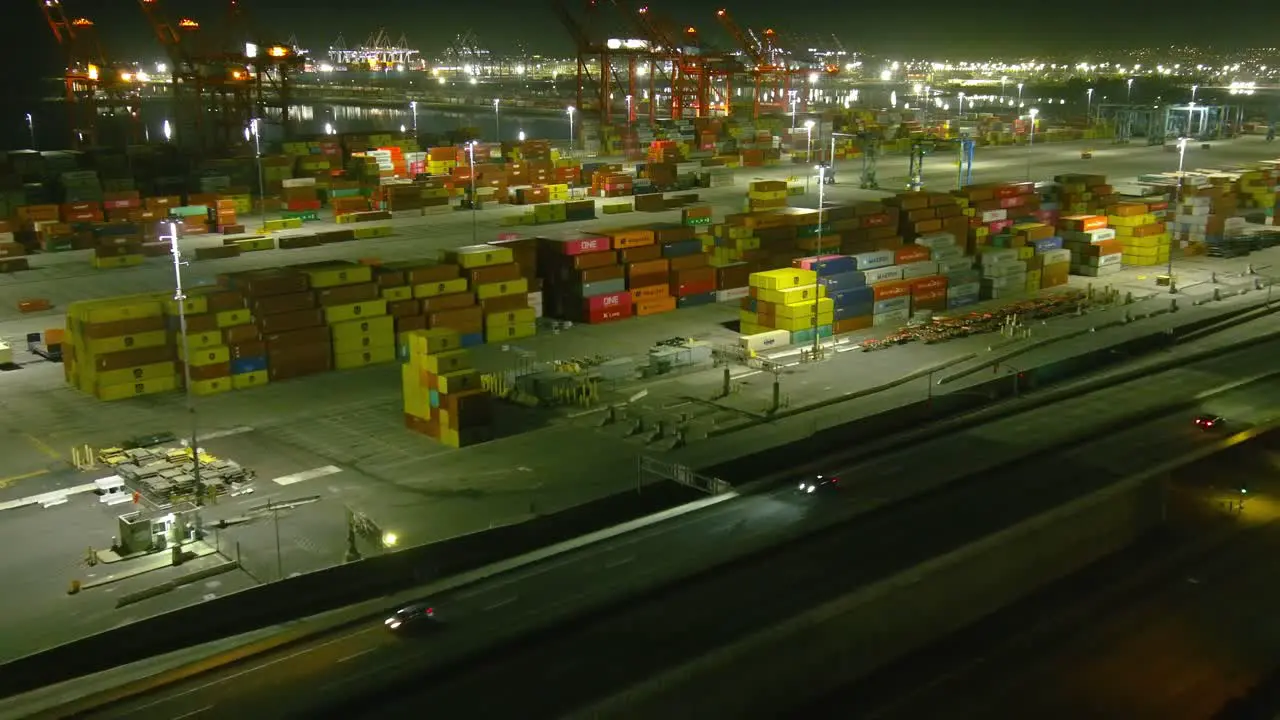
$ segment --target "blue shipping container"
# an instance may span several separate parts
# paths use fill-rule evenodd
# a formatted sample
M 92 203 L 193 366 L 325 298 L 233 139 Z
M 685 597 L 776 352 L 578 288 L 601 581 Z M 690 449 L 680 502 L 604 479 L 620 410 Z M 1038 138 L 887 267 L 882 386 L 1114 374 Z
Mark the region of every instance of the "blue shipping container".
M 689 239 L 666 244 L 662 246 L 662 256 L 667 258 L 687 256 L 702 253 L 702 242 L 698 239 Z
M 873 306 L 873 315 L 885 314 L 900 311 L 909 310 L 910 306 L 910 295 L 882 300 L 875 302 Z
M 707 293 L 688 295 L 677 299 L 677 308 L 686 308 L 712 304 L 716 303 L 716 292 L 712 291 Z
M 851 318 L 869 316 L 874 314 L 874 307 L 872 302 L 868 302 L 847 306 L 836 306 L 834 309 L 834 319 L 838 321 Z
M 865 270 L 874 269 L 891 266 L 895 263 L 895 255 L 893 251 L 887 250 L 856 254 L 852 257 L 856 260 L 858 270 Z
M 979 296 L 973 295 L 967 295 L 965 296 L 949 297 L 947 303 L 948 310 L 955 309 L 973 305 L 979 303 Z
M 820 261 L 815 268 L 821 276 L 842 274 L 857 271 L 857 262 L 850 256 L 839 256 Z
M 439 408 L 440 404 L 440 395 L 438 390 L 432 389 L 428 391 L 429 397 L 429 406 L 432 408 Z
M 828 291 L 828 296 L 836 307 L 869 303 L 874 300 L 874 290 L 869 286 L 864 286 L 834 291 Z
M 231 374 L 236 375 L 260 371 L 267 369 L 267 358 L 264 356 L 233 359 L 230 363 Z
M 844 272 L 836 274 L 824 275 L 819 278 L 819 282 L 830 290 L 836 289 L 843 290 L 847 288 L 854 288 L 866 285 L 865 276 L 861 271 Z
M 1033 245 L 1035 253 L 1039 254 L 1048 251 L 1063 248 L 1063 238 L 1055 236 L 1040 240 L 1034 241 Z
M 464 348 L 476 346 L 484 344 L 484 337 L 483 333 L 473 333 L 460 336 L 460 345 Z
M 578 291 L 581 297 L 585 298 L 603 295 L 620 293 L 626 290 L 626 278 L 617 278 L 619 279 L 601 281 L 585 284 L 578 287 Z

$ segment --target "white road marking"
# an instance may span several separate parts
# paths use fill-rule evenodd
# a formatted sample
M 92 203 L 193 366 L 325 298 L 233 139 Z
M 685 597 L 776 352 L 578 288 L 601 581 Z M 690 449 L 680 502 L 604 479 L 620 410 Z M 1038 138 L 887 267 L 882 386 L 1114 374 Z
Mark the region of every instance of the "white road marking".
M 302 482 L 342 472 L 340 467 L 329 465 L 273 479 L 274 482 L 280 485 L 285 486 Z
M 373 651 L 376 648 L 369 648 L 359 652 L 346 656 L 342 658 L 337 661 L 339 663 L 343 663 L 353 659 L 357 658 L 366 654 Z
M 90 483 L 36 495 L 0 503 L 0 511 L 24 507 L 29 505 L 59 503 L 64 500 L 70 495 L 93 491 L 97 487 L 95 483 Z
M 254 431 L 254 428 L 249 426 L 240 426 L 229 429 L 211 432 L 197 437 L 198 441 L 204 441 L 221 438 L 242 434 Z
M 616 568 L 634 561 L 637 558 L 634 556 L 630 556 L 622 559 L 611 561 L 605 565 L 606 569 Z
M 195 716 L 213 709 L 214 705 L 210 705 L 181 715 L 176 716 L 171 720 L 182 720 L 183 718 L 187 718 Z
M 484 608 L 485 611 L 490 611 L 515 602 L 518 598 L 518 596 L 514 596 L 490 605 Z

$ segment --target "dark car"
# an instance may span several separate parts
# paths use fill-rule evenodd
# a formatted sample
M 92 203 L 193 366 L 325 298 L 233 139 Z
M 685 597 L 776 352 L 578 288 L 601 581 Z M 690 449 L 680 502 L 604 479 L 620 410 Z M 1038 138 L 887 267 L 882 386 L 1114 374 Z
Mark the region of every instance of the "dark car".
M 799 493 L 808 494 L 812 494 L 820 492 L 834 491 L 838 488 L 839 480 L 837 476 L 823 475 L 817 475 L 812 478 L 800 482 L 797 489 Z
M 391 630 L 401 632 L 433 626 L 436 620 L 434 608 L 424 602 L 402 607 L 385 620 L 384 625 Z
M 1201 414 L 1196 417 L 1194 422 L 1196 426 L 1202 429 L 1207 430 L 1215 429 L 1221 427 L 1225 421 L 1221 416 L 1210 414 Z

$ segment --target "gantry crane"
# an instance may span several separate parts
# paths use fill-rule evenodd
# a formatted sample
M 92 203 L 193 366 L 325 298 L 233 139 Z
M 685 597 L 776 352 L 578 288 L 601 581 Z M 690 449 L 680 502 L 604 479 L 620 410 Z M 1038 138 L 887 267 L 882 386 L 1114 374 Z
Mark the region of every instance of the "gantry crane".
M 725 9 L 719 9 L 716 14 L 721 24 L 745 52 L 751 64 L 749 71 L 754 84 L 753 118 L 759 118 L 762 112 L 786 112 L 788 102 L 792 95 L 794 84 L 798 99 L 804 99 L 808 93 L 799 92 L 805 84 L 808 73 L 789 67 L 773 41 L 776 36 L 772 29 L 764 30 L 764 41 L 757 38 L 754 33 L 744 32 Z
M 670 64 L 671 118 L 676 119 L 687 117 L 708 117 L 712 115 L 712 95 L 716 78 L 730 79 L 733 69 L 726 57 L 712 53 L 703 53 L 699 47 L 696 29 L 690 26 L 679 30 L 662 21 L 646 6 L 629 13 L 637 28 L 652 45 L 654 51 Z M 613 0 L 625 11 L 625 0 Z
M 293 134 L 290 110 L 293 100 L 293 75 L 305 69 L 305 58 L 296 50 L 296 38 L 282 43 L 273 38 L 263 37 L 256 24 L 252 22 L 240 0 L 230 0 L 226 32 L 221 46 L 224 52 L 222 59 L 231 72 L 231 79 L 236 82 L 235 72 L 241 68 L 252 69 L 251 98 L 251 118 L 263 119 L 266 115 L 265 110 L 270 106 L 278 108 L 283 137 L 287 139 Z
M 552 10 L 573 39 L 576 53 L 576 109 L 585 117 L 596 116 L 602 125 L 611 125 L 616 109 L 623 108 L 628 112 L 628 122 L 635 119 L 646 101 L 650 124 L 655 120 L 656 104 L 656 75 L 659 70 L 658 58 L 650 49 L 648 43 L 634 43 L 620 40 L 615 42 L 600 36 L 595 26 L 600 9 L 596 0 L 586 0 L 582 21 L 560 0 L 551 0 Z M 639 68 L 647 65 L 648 91 L 642 98 L 638 85 Z M 625 88 L 625 95 L 619 92 Z
M 924 156 L 940 151 L 956 153 L 957 177 L 957 188 L 961 188 L 972 182 L 972 164 L 974 156 L 975 142 L 967 135 L 955 139 L 923 138 L 912 141 L 910 152 L 907 191 L 919 191 L 924 189 Z
M 97 122 L 101 110 L 112 114 L 123 114 L 137 120 L 137 88 L 133 84 L 133 75 L 127 71 L 109 64 L 98 38 L 93 21 L 82 17 L 70 18 L 59 0 L 37 0 L 42 12 L 58 44 L 63 51 L 66 64 L 64 77 L 65 99 L 69 113 L 72 146 L 78 148 L 97 145 L 99 141 Z

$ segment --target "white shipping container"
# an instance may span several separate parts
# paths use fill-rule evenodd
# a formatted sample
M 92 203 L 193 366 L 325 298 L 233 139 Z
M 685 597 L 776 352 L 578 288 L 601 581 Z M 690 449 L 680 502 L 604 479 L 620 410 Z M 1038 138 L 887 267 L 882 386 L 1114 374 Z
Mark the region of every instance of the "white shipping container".
M 939 272 L 945 274 L 950 274 L 967 271 L 974 268 L 973 259 L 967 256 L 961 256 L 961 257 L 939 262 Z
M 914 244 L 929 248 L 934 250 L 953 247 L 957 244 L 956 238 L 954 234 L 945 232 L 935 232 L 922 235 L 914 240 Z
M 964 249 L 956 246 L 949 246 L 945 247 L 936 247 L 931 249 L 931 259 L 938 262 L 954 260 L 958 258 L 965 258 Z
M 1122 264 L 1123 254 L 1111 254 L 1107 255 L 1103 255 L 1092 259 L 1096 261 L 1088 264 L 1100 267 L 1103 267 L 1111 265 L 1118 265 Z
M 1060 232 L 1060 236 L 1064 239 L 1064 243 L 1086 243 L 1090 244 L 1102 241 L 1114 239 L 1116 235 L 1115 231 L 1110 228 L 1103 228 L 1101 229 L 1086 231 L 1077 231 L 1065 230 Z
M 1192 196 L 1191 197 L 1187 197 L 1182 200 L 1182 205 L 1199 206 L 1207 207 L 1212 204 L 1210 196 Z
M 281 181 L 283 187 L 290 188 L 294 188 L 314 186 L 316 182 L 314 177 L 305 177 L 303 178 L 288 178 Z
M 790 344 L 790 332 L 783 330 L 772 330 L 766 332 L 750 335 L 742 335 L 739 340 L 740 346 L 743 350 L 758 352 L 785 347 Z
M 1057 249 L 1041 253 L 1042 261 L 1044 266 L 1071 262 L 1071 251 L 1067 249 Z
M 748 296 L 749 292 L 749 287 L 736 288 L 724 290 L 720 290 L 716 292 L 717 302 L 724 302 L 735 301 Z
M 536 291 L 534 292 L 530 292 L 527 294 L 527 298 L 530 303 L 537 303 L 541 304 L 543 301 L 543 291 Z
M 998 209 L 996 210 L 984 211 L 981 216 L 981 222 L 986 223 L 998 222 L 1008 219 L 1008 213 L 1007 209 Z
M 10 243 L 15 242 L 15 236 L 13 232 L 0 232 L 0 243 Z
M 937 274 L 939 266 L 937 262 L 931 261 L 920 261 L 922 262 L 909 263 L 901 266 L 903 279 L 912 279 L 924 277 Z
M 895 281 L 903 279 L 903 266 L 892 266 L 862 271 L 866 282 L 869 285 L 878 283 Z
M 910 318 L 909 311 L 904 309 L 892 312 L 879 314 L 873 316 L 873 327 L 882 327 L 904 325 L 908 323 Z
M 877 269 L 893 265 L 895 261 L 895 255 L 893 251 L 887 250 L 855 254 L 852 256 L 857 264 L 857 270 L 866 270 Z
M 1180 214 L 1176 216 L 1176 222 L 1186 227 L 1192 228 L 1196 227 L 1201 228 L 1207 227 L 1209 221 L 1210 215 L 1184 215 Z
M 991 265 L 1018 260 L 1018 251 L 1015 249 L 986 249 L 979 257 L 980 263 L 985 266 L 991 264 Z
M 1192 205 L 1184 204 L 1179 206 L 1178 211 L 1178 215 L 1199 216 L 1203 215 L 1206 216 L 1210 214 L 1211 207 L 1208 205 Z
M 948 286 L 947 293 L 948 298 L 961 297 L 969 295 L 978 295 L 981 291 L 981 282 L 971 282 L 967 283 Z
M 1006 277 L 1018 274 L 1025 274 L 1026 270 L 1026 261 L 1013 260 L 1011 261 L 989 265 L 983 265 L 982 270 L 983 276 L 989 278 L 1002 277 Z
M 1124 267 L 1120 264 L 1113 264 L 1104 266 L 1071 265 L 1071 273 L 1077 275 L 1093 277 L 1103 277 L 1117 273 Z

